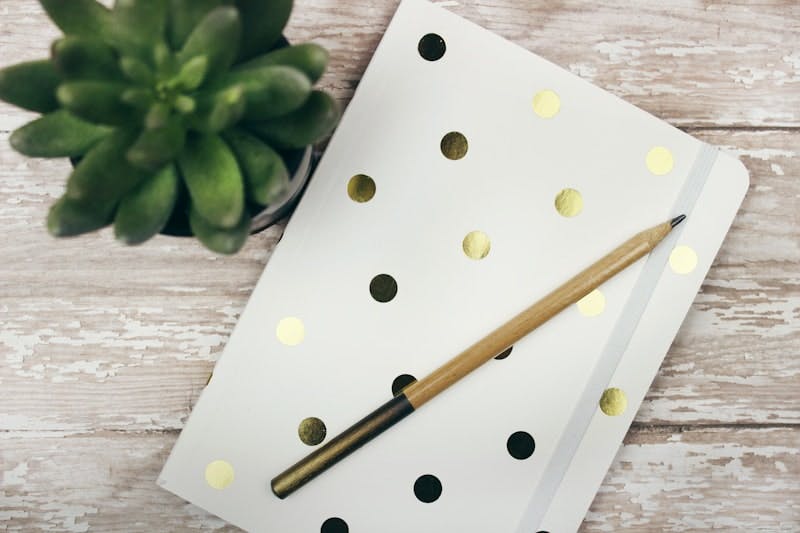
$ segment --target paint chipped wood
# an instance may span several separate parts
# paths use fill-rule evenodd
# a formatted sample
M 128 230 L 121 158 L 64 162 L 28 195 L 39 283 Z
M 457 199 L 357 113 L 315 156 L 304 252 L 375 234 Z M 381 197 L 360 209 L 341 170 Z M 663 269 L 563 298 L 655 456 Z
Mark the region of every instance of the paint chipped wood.
M 656 428 L 634 430 L 627 436 L 580 530 L 585 533 L 608 531 L 676 531 L 717 528 L 741 531 L 795 531 L 800 510 L 800 460 L 796 454 L 800 428 L 752 429 L 713 428 L 695 429 Z M 176 432 L 100 432 L 80 434 L 37 432 L 0 432 L 0 456 L 2 467 L 2 489 L 0 493 L 0 527 L 12 531 L 124 532 L 135 531 L 239 531 L 156 486 L 156 478 L 177 436 Z
M 635 6 L 627 0 L 604 1 L 515 2 L 510 0 L 444 2 L 445 7 L 532 51 L 672 123 L 684 126 L 797 126 L 800 121 L 800 50 L 797 45 L 800 28 L 800 4 L 791 0 L 704 2 L 682 0 L 637 2 Z M 298 0 L 286 33 L 292 41 L 314 40 L 331 50 L 331 63 L 322 84 L 341 100 L 349 100 L 399 1 L 395 0 Z M 0 64 L 46 56 L 49 43 L 58 33 L 46 20 L 34 0 L 3 0 L 0 10 Z M 7 106 L 0 106 L 0 129 L 16 127 L 24 118 Z
M 800 529 L 800 284 L 800 4 L 787 0 L 704 2 L 673 0 L 666 2 L 564 2 L 456 1 L 439 3 L 707 141 L 740 155 L 751 173 L 751 190 L 584 523 L 583 531 L 679 531 L 697 529 L 792 531 Z M 115 245 L 109 232 L 55 242 L 44 231 L 47 206 L 61 194 L 68 164 L 64 161 L 28 160 L 8 150 L 7 132 L 35 116 L 0 103 L 0 220 L 5 228 L 0 271 L 0 528 L 15 531 L 235 530 L 155 486 L 154 480 L 282 231 L 281 225 L 253 237 L 239 256 L 217 257 L 190 240 L 160 237 L 138 248 Z M 398 1 L 298 0 L 287 34 L 294 41 L 314 40 L 331 49 L 331 65 L 321 84 L 347 103 Z M 0 4 L 0 65 L 44 56 L 57 33 L 34 0 L 3 0 Z

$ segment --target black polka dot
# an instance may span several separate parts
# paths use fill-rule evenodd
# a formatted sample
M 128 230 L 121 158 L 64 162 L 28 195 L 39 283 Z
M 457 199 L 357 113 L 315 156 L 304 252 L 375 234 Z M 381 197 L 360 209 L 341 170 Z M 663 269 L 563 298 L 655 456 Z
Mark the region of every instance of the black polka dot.
M 391 388 L 393 396 L 396 396 L 401 393 L 403 389 L 412 383 L 416 382 L 416 378 L 414 376 L 407 374 L 402 374 L 397 376 L 392 383 Z
M 495 357 L 496 360 L 501 360 L 506 358 L 511 354 L 513 347 L 514 346 L 511 346 L 496 356 Z
M 431 503 L 437 500 L 440 496 L 442 492 L 442 485 L 437 477 L 429 474 L 419 476 L 414 485 L 414 492 L 418 500 L 425 503 Z
M 444 39 L 439 35 L 434 33 L 430 33 L 423 36 L 420 40 L 418 46 L 419 54 L 425 59 L 429 61 L 435 61 L 441 58 L 445 54 L 446 46 Z
M 336 517 L 333 517 L 326 520 L 322 525 L 320 531 L 322 533 L 349 533 L 349 528 L 346 522 L 340 518 Z
M 529 433 L 523 431 L 519 431 L 512 434 L 507 441 L 507 449 L 510 455 L 515 458 L 521 460 L 529 458 L 533 453 L 535 449 L 535 442 L 533 438 Z
M 372 279 L 369 287 L 370 293 L 375 300 L 383 303 L 391 301 L 396 296 L 398 289 L 397 283 L 393 277 L 387 274 L 379 274 Z

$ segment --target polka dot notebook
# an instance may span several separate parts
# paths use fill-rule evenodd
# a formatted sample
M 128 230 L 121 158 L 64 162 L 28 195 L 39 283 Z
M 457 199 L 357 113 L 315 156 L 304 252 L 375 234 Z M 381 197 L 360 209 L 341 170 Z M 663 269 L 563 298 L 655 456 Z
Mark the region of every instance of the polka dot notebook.
M 314 175 L 160 477 L 161 486 L 246 530 L 282 533 L 570 532 L 578 528 L 732 221 L 749 183 L 740 162 L 537 56 L 423 0 L 402 1 Z M 635 233 L 682 213 L 689 216 L 658 249 L 462 380 L 400 423 L 283 501 L 272 494 L 269 483 L 274 476 L 473 343 Z

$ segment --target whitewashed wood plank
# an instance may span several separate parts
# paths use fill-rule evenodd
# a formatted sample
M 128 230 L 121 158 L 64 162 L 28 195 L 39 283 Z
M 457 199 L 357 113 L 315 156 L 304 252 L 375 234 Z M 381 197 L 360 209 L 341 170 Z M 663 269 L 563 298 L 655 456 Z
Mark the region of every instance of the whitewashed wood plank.
M 800 531 L 800 428 L 767 429 L 689 429 L 673 433 L 667 428 L 633 431 L 628 434 L 592 505 L 581 530 L 585 532 L 657 531 L 674 532 L 704 530 L 786 532 Z
M 735 265 L 751 267 L 756 263 L 785 262 L 790 266 L 800 264 L 800 156 L 800 137 L 796 131 L 773 131 L 689 130 L 693 135 L 709 143 L 731 152 L 742 160 L 750 172 L 750 187 L 724 244 L 715 261 L 715 265 Z
M 679 531 L 716 528 L 732 531 L 796 531 L 800 525 L 800 459 L 800 428 L 757 429 L 704 429 L 677 431 L 662 429 L 633 431 L 627 437 L 583 525 L 582 532 L 623 531 Z M 0 530 L 21 531 L 85 532 L 172 531 L 195 530 L 238 531 L 225 523 L 159 488 L 154 482 L 177 434 L 114 432 L 87 434 L 14 432 L 0 434 L 0 472 L 3 482 L 0 491 Z
M 784 269 L 777 265 L 768 265 L 759 270 L 746 267 L 715 267 L 705 281 L 637 414 L 636 421 L 645 424 L 687 424 L 720 423 L 745 424 L 800 423 L 800 332 L 797 325 L 800 320 L 800 275 L 796 268 Z
M 799 126 L 800 118 L 800 4 L 792 0 L 704 2 L 689 0 L 606 1 L 601 3 L 584 0 L 552 2 L 519 2 L 514 0 L 460 1 L 440 2 L 449 9 L 566 68 L 596 84 L 677 125 L 735 126 Z M 349 100 L 396 6 L 398 0 L 298 0 L 287 33 L 293 41 L 315 40 L 331 49 L 331 65 L 322 83 L 343 101 Z M 43 57 L 57 33 L 34 0 L 3 0 L 0 10 L 0 64 Z M 0 130 L 16 127 L 28 117 L 0 104 Z
M 156 485 L 155 479 L 176 437 L 176 433 L 102 433 L 91 435 L 34 432 L 20 434 L 0 433 L 0 531 L 45 531 L 80 533 L 89 531 L 118 532 L 145 531 L 183 531 L 197 529 L 203 531 L 239 531 L 216 518 L 168 493 Z

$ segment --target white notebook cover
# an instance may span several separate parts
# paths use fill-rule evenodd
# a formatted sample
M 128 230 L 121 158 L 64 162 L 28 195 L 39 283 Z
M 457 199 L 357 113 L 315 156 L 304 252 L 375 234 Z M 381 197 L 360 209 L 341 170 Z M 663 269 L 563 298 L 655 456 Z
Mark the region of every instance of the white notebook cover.
M 286 229 L 158 480 L 162 487 L 246 530 L 282 533 L 402 533 L 569 532 L 579 526 L 749 187 L 747 172 L 739 162 L 553 64 L 441 8 L 420 0 L 404 0 L 387 30 L 301 202 Z M 604 298 L 569 308 L 515 345 L 509 357 L 489 362 L 284 501 L 271 494 L 269 480 L 314 449 L 298 438 L 299 423 L 310 416 L 325 422 L 326 441 L 392 397 L 391 382 L 402 373 L 421 378 L 637 232 L 677 215 L 676 207 L 686 208 L 687 219 L 663 244 L 662 258 L 645 258 L 599 288 Z M 443 156 L 439 141 L 453 130 L 468 140 L 467 155 L 455 161 Z M 487 256 L 476 260 L 465 255 L 463 240 L 471 231 L 483 231 L 491 241 Z M 390 274 L 399 288 L 391 302 L 375 301 L 369 283 L 378 274 Z M 603 389 L 622 389 L 628 404 L 622 413 L 611 417 L 598 407 Z M 350 178 L 368 174 L 375 182 L 375 195 L 363 203 L 347 194 Z M 442 493 L 430 504 L 416 498 L 414 484 L 424 474 L 437 477 Z M 437 61 L 422 58 L 417 45 L 429 32 L 441 36 L 447 48 Z M 507 440 L 521 431 L 535 440 L 534 452 L 522 460 L 511 456 Z M 567 202 L 574 216 L 563 216 L 556 208 L 556 195 L 568 188 L 579 191 L 583 206 Z M 289 339 L 279 325 L 303 324 L 302 338 Z M 624 341 L 617 353 L 606 345 Z

